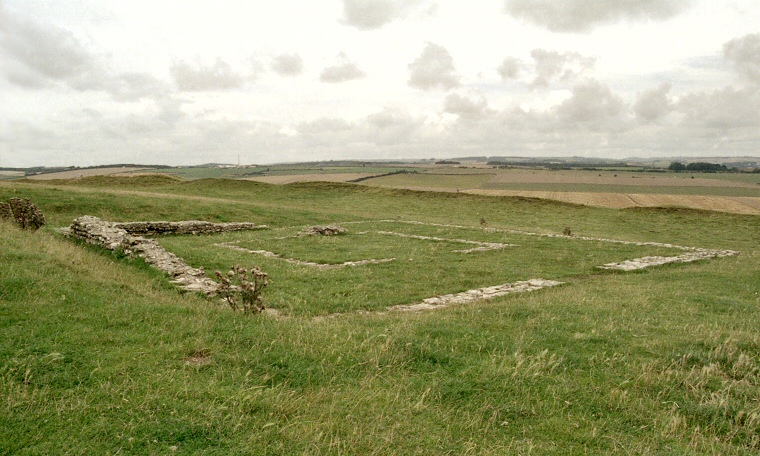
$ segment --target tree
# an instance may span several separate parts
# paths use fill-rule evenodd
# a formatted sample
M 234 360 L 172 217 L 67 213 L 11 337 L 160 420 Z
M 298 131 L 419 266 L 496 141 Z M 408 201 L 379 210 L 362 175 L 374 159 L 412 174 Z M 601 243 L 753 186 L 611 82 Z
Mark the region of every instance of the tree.
M 686 170 L 686 166 L 683 163 L 675 161 L 669 165 L 668 169 L 672 171 L 680 172 L 681 171 Z

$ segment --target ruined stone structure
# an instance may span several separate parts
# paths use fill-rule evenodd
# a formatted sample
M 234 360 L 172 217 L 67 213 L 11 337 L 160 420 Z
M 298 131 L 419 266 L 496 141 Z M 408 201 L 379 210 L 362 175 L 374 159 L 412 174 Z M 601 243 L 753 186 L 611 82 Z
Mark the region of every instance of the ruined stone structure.
M 35 231 L 46 223 L 45 217 L 36 205 L 32 204 L 28 198 L 10 198 L 8 202 L 0 202 L 0 219 L 6 219 L 14 222 L 23 229 L 29 229 Z
M 265 228 L 251 223 L 226 223 L 218 224 L 201 221 L 169 222 L 136 222 L 122 223 L 108 222 L 96 217 L 86 215 L 75 219 L 69 228 L 63 230 L 64 234 L 75 237 L 110 250 L 122 249 L 126 254 L 142 258 L 149 264 L 170 275 L 173 282 L 185 290 L 209 294 L 217 292 L 219 284 L 206 276 L 203 268 L 193 268 L 171 252 L 167 251 L 154 240 L 143 237 L 137 234 L 189 234 L 210 233 Z
M 215 223 L 204 221 L 196 221 L 181 221 L 177 222 L 159 221 L 129 222 L 115 222 L 114 226 L 125 230 L 132 235 L 155 235 L 168 234 L 191 235 L 217 233 L 233 231 L 252 230 L 265 228 L 265 226 L 247 222 Z

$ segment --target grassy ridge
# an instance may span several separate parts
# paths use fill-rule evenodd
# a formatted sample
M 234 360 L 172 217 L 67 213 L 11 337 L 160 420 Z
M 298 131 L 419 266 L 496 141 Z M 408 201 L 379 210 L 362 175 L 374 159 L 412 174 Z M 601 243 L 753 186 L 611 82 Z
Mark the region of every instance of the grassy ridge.
M 484 216 L 490 225 L 555 233 L 570 225 L 577 234 L 739 249 L 741 256 L 629 274 L 589 275 L 566 286 L 433 313 L 354 315 L 320 321 L 298 316 L 285 319 L 242 317 L 197 296 L 178 293 L 163 276 L 139 263 L 65 240 L 47 228 L 32 234 L 3 223 L 0 231 L 0 453 L 39 454 L 206 454 L 570 454 L 595 453 L 676 454 L 756 454 L 760 449 L 760 294 L 760 218 L 684 210 L 641 209 L 617 211 L 519 199 L 419 193 L 330 184 L 302 184 L 281 187 L 228 181 L 195 181 L 143 186 L 138 183 L 84 187 L 0 183 L 0 199 L 28 195 L 58 227 L 85 213 L 118 220 L 171 219 L 249 220 L 270 225 L 273 229 L 340 220 L 396 218 L 474 225 Z

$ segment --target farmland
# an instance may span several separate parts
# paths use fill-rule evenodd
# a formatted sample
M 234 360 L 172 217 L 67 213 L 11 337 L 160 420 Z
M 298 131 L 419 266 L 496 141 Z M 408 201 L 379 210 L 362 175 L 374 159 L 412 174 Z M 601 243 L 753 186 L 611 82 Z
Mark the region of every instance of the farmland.
M 463 191 L 509 191 L 485 186 L 533 185 L 501 170 L 432 168 L 354 183 L 300 182 L 279 185 L 231 179 L 184 180 L 160 175 L 87 177 L 70 181 L 0 182 L 0 200 L 28 196 L 45 214 L 49 224 L 33 234 L 3 222 L 0 255 L 0 354 L 0 452 L 21 454 L 204 453 L 233 454 L 604 454 L 755 454 L 760 448 L 760 267 L 760 216 L 679 208 L 606 208 L 519 197 L 477 195 Z M 56 230 L 84 213 L 118 221 L 167 220 L 249 221 L 268 226 L 265 230 L 214 235 L 160 237 L 157 242 L 195 266 L 204 266 L 209 276 L 236 263 L 261 266 L 272 278 L 264 296 L 272 314 L 246 315 L 235 313 L 213 298 L 178 291 L 163 274 L 130 257 L 64 238 Z M 564 285 L 425 312 L 391 312 L 389 307 L 414 303 L 429 297 L 540 277 L 561 281 Z M 679 254 L 676 246 L 737 250 L 739 255 L 622 273 L 597 269 L 601 264 L 645 256 Z M 699 184 L 700 197 L 718 197 L 711 188 L 734 189 L 753 199 L 754 175 L 741 175 L 724 185 Z M 297 236 L 304 226 L 332 223 L 347 227 L 347 234 L 329 237 Z M 660 188 L 685 189 L 710 178 L 664 175 Z M 322 269 L 284 259 L 327 265 L 368 259 L 393 261 Z M 618 186 L 614 175 L 603 185 L 586 176 L 569 185 Z

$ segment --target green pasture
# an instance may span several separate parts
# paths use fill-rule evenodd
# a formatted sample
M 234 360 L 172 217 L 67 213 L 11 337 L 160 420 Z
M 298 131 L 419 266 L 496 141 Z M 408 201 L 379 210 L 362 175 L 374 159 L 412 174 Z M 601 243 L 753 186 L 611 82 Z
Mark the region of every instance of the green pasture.
M 150 175 L 142 178 L 95 178 L 53 183 L 0 182 L 0 198 L 29 197 L 44 213 L 50 223 L 34 234 L 0 221 L 0 454 L 557 454 L 704 454 L 753 455 L 760 447 L 760 217 L 670 208 L 604 209 L 523 198 L 499 198 L 453 193 L 418 192 L 347 184 L 310 183 L 279 186 L 219 179 L 180 180 Z M 267 305 L 281 310 L 280 316 L 235 314 L 217 300 L 178 291 L 165 276 L 138 260 L 64 238 L 55 229 L 86 213 L 111 220 L 171 220 L 250 221 L 268 225 L 267 230 L 208 236 L 165 236 L 158 241 L 208 271 L 235 263 L 260 265 L 273 279 L 264 294 Z M 556 234 L 569 226 L 575 235 L 739 250 L 739 256 L 624 273 L 599 272 L 594 265 L 646 254 L 673 254 L 677 250 L 522 235 L 501 229 Z M 429 312 L 359 312 L 442 293 L 539 276 L 568 282 L 562 286 Z M 330 263 L 367 258 L 398 257 L 394 262 L 322 271 L 212 245 L 224 242 L 310 261 Z M 344 236 L 311 238 L 292 237 L 305 225 L 341 223 L 349 230 Z M 500 250 L 463 254 L 454 239 L 517 244 Z M 449 239 L 438 241 L 382 234 L 378 231 Z M 414 221 L 455 225 L 451 227 L 405 223 Z M 314 318 L 337 311 L 348 313 L 330 318 Z
M 202 266 L 212 275 L 215 270 L 225 271 L 235 264 L 255 264 L 270 272 L 272 280 L 268 293 L 270 306 L 289 314 L 314 315 L 361 310 L 382 310 L 387 307 L 418 302 L 428 297 L 536 278 L 568 280 L 576 276 L 597 273 L 595 267 L 607 263 L 651 255 L 677 255 L 683 252 L 674 249 L 658 248 L 571 239 L 539 238 L 533 236 L 486 232 L 474 228 L 431 227 L 389 222 L 350 224 L 346 235 L 309 237 L 298 236 L 298 228 L 290 228 L 209 236 L 175 236 L 160 238 L 161 245 L 183 258 L 195 267 Z M 284 258 L 327 265 L 371 259 L 394 259 L 388 262 L 323 270 L 307 265 L 296 265 L 286 262 Z M 466 253 L 461 251 L 479 246 L 461 241 L 472 241 L 503 244 L 504 248 Z M 266 251 L 278 254 L 283 258 L 266 257 L 259 254 L 234 250 L 220 245 L 225 243 L 252 251 Z

